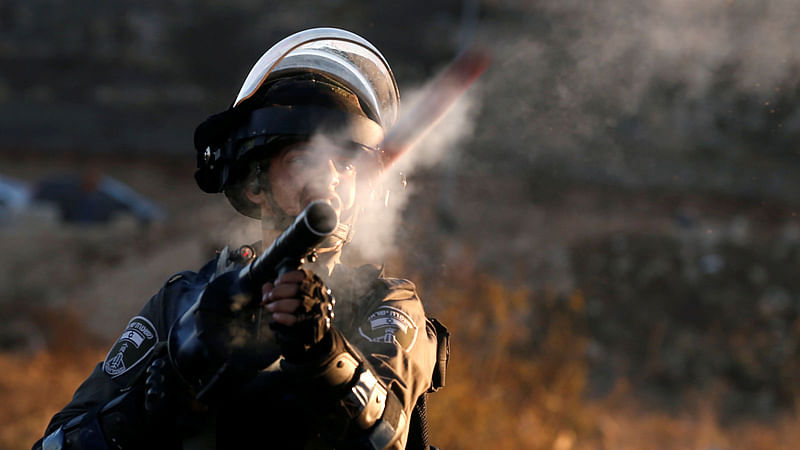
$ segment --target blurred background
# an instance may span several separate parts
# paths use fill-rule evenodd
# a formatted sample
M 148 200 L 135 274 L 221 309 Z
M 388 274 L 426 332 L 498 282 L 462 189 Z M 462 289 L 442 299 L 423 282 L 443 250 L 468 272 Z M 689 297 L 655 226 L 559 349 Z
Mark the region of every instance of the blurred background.
M 391 64 L 403 93 L 413 93 L 472 41 L 493 52 L 493 64 L 467 95 L 465 106 L 433 132 L 444 140 L 434 160 L 408 174 L 410 184 L 400 212 L 403 222 L 385 256 L 388 273 L 415 281 L 428 311 L 451 328 L 453 347 L 446 388 L 429 398 L 433 443 L 443 448 L 619 449 L 658 448 L 794 448 L 800 437 L 797 409 L 800 380 L 800 218 L 800 179 L 799 51 L 800 11 L 793 0 L 530 1 L 501 0 L 383 1 L 332 0 L 304 6 L 291 1 L 218 0 L 114 1 L 7 0 L 0 3 L 0 399 L 0 448 L 29 448 L 145 301 L 176 271 L 199 268 L 218 248 L 258 240 L 258 226 L 236 215 L 221 196 L 204 195 L 194 184 L 193 128 L 208 115 L 228 108 L 252 64 L 272 44 L 295 31 L 316 26 L 338 26 L 360 34 L 378 46 Z

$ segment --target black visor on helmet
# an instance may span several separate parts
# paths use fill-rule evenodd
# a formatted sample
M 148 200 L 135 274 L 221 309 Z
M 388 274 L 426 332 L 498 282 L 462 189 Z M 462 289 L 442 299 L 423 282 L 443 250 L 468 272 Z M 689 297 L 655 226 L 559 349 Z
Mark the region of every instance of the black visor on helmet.
M 383 139 L 383 129 L 362 106 L 354 94 L 334 81 L 320 75 L 306 73 L 294 76 L 283 77 L 261 88 L 257 94 L 237 106 L 222 113 L 211 116 L 197 127 L 194 138 L 198 167 L 195 178 L 200 188 L 207 192 L 220 192 L 228 185 L 237 181 L 236 177 L 242 172 L 241 167 L 255 157 L 267 157 L 272 152 L 269 144 L 277 136 L 307 139 L 322 132 L 335 141 L 376 149 Z

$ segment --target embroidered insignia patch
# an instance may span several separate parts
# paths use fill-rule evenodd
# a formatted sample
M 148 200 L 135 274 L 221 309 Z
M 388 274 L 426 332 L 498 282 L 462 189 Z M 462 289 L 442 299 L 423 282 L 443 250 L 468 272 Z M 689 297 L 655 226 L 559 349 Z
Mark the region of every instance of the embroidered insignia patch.
M 103 364 L 103 371 L 113 378 L 121 375 L 127 372 L 147 357 L 153 350 L 158 341 L 158 336 L 155 328 L 149 320 L 141 316 L 135 316 L 128 324 L 126 328 L 118 340 L 110 350 Z
M 366 323 L 359 327 L 359 334 L 370 342 L 395 344 L 400 346 L 407 351 L 413 347 L 417 337 L 417 326 L 408 314 L 401 310 L 387 306 L 381 306 L 374 311 L 368 318 Z

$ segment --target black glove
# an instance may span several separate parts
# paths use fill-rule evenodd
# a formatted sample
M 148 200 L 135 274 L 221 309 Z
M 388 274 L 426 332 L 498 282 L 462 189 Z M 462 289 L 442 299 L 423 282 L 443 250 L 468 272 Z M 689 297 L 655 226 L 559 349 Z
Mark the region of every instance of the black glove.
M 335 304 L 335 300 L 330 290 L 319 276 L 308 270 L 303 270 L 287 273 L 279 278 L 265 300 L 268 305 L 273 302 L 284 301 L 293 301 L 297 303 L 296 308 L 288 313 L 294 316 L 295 320 L 293 324 L 289 325 L 278 323 L 272 318 L 269 325 L 274 331 L 282 353 L 287 360 L 301 362 L 317 356 L 322 352 L 326 351 L 324 341 L 329 343 L 330 339 L 325 339 L 331 329 L 331 324 L 334 317 L 333 309 Z
M 191 396 L 185 385 L 181 383 L 179 377 L 172 367 L 166 352 L 166 344 L 159 344 L 155 351 L 155 356 L 146 371 L 145 404 L 145 409 L 154 419 L 159 420 L 173 416 L 191 402 Z

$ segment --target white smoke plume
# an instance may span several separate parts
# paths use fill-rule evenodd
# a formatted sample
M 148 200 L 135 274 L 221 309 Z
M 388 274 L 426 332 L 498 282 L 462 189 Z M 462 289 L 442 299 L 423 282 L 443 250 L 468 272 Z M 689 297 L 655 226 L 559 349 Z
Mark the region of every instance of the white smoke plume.
M 479 107 L 479 86 L 473 86 L 465 92 L 420 140 L 381 174 L 379 186 L 389 189 L 388 198 L 380 188 L 361 194 L 374 200 L 364 204 L 356 225 L 356 232 L 350 248 L 367 260 L 374 262 L 379 261 L 394 250 L 396 232 L 403 222 L 402 215 L 410 198 L 415 193 L 413 182 L 404 189 L 400 189 L 400 173 L 409 178 L 413 176 L 417 171 L 439 165 L 458 164 L 460 150 L 465 140 L 472 136 Z M 413 110 L 420 98 L 428 93 L 427 85 L 419 88 L 409 89 L 409 93 L 405 94 L 403 106 L 400 116 L 402 121 L 403 114 Z

